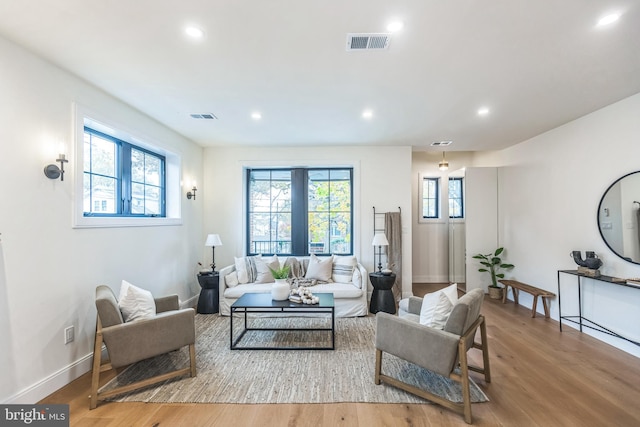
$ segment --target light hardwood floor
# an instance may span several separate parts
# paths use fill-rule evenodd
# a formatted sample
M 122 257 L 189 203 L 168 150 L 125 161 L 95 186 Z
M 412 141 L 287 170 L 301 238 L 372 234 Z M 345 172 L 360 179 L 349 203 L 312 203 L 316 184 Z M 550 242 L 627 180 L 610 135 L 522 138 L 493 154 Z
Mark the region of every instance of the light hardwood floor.
M 490 402 L 472 405 L 474 426 L 640 426 L 640 359 L 632 356 L 568 327 L 560 334 L 557 322 L 543 317 L 530 318 L 530 309 L 509 302 L 505 305 L 487 298 L 482 309 L 487 319 L 492 377 L 491 384 L 485 384 L 478 374 L 472 373 L 474 379 L 489 397 Z M 439 406 L 430 404 L 368 404 L 364 403 L 251 405 L 221 404 L 178 404 L 100 403 L 97 409 L 89 411 L 89 392 L 90 378 L 88 373 L 45 399 L 40 403 L 69 403 L 71 415 L 71 426 L 235 426 L 449 426 L 466 426 L 461 416 Z M 414 294 L 421 295 L 439 286 L 414 285 Z

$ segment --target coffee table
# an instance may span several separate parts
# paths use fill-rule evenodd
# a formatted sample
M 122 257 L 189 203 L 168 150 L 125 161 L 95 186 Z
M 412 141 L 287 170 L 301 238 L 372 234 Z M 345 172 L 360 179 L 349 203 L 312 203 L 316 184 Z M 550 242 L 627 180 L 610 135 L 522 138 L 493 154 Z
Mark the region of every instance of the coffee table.
M 311 305 L 292 302 L 288 300 L 282 301 L 272 300 L 270 293 L 245 293 L 230 306 L 230 350 L 335 350 L 335 309 L 333 293 L 318 293 L 313 295 L 319 297 L 319 303 Z M 242 346 L 238 345 L 247 331 L 331 331 L 331 345 L 323 347 L 282 346 L 278 347 L 250 346 Z M 247 315 L 252 313 L 284 313 L 293 314 L 326 313 L 331 315 L 331 328 L 272 328 L 250 327 Z M 234 332 L 233 325 L 235 313 L 244 313 L 244 329 L 234 340 Z

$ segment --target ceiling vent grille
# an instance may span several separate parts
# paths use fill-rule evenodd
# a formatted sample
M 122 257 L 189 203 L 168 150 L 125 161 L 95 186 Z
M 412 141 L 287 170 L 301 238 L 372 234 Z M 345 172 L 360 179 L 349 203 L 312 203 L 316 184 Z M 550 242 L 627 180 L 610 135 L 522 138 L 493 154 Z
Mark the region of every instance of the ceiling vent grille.
M 216 120 L 217 118 L 214 114 L 210 113 L 194 113 L 190 114 L 190 116 L 195 119 L 201 119 L 212 120 Z
M 450 145 L 453 141 L 436 141 L 431 143 L 431 146 L 446 146 Z
M 346 51 L 380 50 L 388 48 L 390 40 L 390 33 L 347 33 Z

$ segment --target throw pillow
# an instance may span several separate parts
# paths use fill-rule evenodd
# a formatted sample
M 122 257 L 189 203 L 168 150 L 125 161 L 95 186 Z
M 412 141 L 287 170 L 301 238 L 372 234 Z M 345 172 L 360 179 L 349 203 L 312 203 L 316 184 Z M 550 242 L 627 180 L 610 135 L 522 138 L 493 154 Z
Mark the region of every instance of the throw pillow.
M 235 263 L 235 267 L 237 272 L 238 278 L 238 282 L 241 284 L 252 283 L 255 281 L 257 274 L 255 264 L 255 257 L 242 257 L 238 258 L 234 257 Z
M 360 270 L 356 267 L 353 272 L 352 279 L 352 284 L 358 288 L 361 288 L 362 282 L 362 276 Z
M 443 291 L 439 296 L 438 303 L 434 311 L 433 317 L 430 324 L 426 325 L 436 329 L 443 329 L 453 308 L 453 304 L 447 295 Z
M 440 294 L 442 293 L 447 296 L 452 305 L 456 303 L 458 299 L 457 290 L 457 284 L 454 283 L 448 287 L 426 295 L 423 298 L 420 315 L 420 323 L 424 325 L 430 326 L 432 322 L 437 307 L 440 301 Z
M 156 307 L 154 299 L 150 292 L 135 286 L 124 280 L 122 280 L 120 291 L 118 304 L 125 322 L 129 322 L 135 320 L 153 317 L 156 315 Z
M 279 261 L 276 254 L 270 260 L 266 260 L 261 257 L 257 257 L 255 260 L 255 264 L 257 275 L 254 283 L 274 283 L 275 280 L 269 268 L 276 270 L 280 267 Z
M 312 254 L 306 271 L 305 278 L 308 279 L 314 279 L 327 282 L 331 282 L 332 273 L 333 255 L 325 258 L 320 258 L 313 254 Z
M 227 287 L 234 287 L 238 285 L 239 283 L 238 278 L 237 271 L 234 271 L 224 277 L 225 283 Z
M 353 272 L 357 264 L 357 260 L 355 256 L 333 256 L 332 277 L 333 282 L 348 283 L 352 280 Z

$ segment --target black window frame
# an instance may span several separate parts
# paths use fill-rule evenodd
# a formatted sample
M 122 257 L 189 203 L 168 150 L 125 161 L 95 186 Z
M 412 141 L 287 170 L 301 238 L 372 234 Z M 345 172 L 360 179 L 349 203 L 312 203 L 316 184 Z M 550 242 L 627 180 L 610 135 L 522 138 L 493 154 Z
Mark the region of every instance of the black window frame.
M 246 237 L 245 248 L 247 256 L 252 256 L 260 254 L 273 256 L 274 252 L 262 252 L 253 250 L 251 243 L 251 213 L 250 209 L 251 203 L 250 189 L 252 171 L 291 171 L 291 251 L 287 253 L 277 252 L 276 255 L 289 256 L 308 256 L 312 253 L 319 256 L 327 256 L 333 253 L 324 251 L 310 251 L 309 234 L 309 212 L 308 195 L 309 171 L 349 171 L 349 190 L 350 204 L 349 209 L 350 221 L 349 232 L 350 238 L 348 252 L 334 253 L 338 255 L 353 255 L 354 234 L 354 196 L 353 167 L 347 167 L 258 167 L 256 168 L 245 168 L 245 203 L 247 207 L 245 219 L 245 233 Z M 331 237 L 331 223 L 328 232 Z M 329 244 L 329 251 L 332 245 Z
M 460 198 L 452 198 L 455 200 L 459 200 L 460 208 L 460 215 L 451 215 L 452 208 L 449 209 L 449 218 L 454 219 L 464 219 L 465 215 L 464 194 L 464 177 L 449 177 L 449 185 L 450 187 L 452 182 L 458 182 L 460 190 Z M 452 200 L 450 190 L 448 196 L 449 204 L 451 200 Z
M 115 217 L 166 218 L 166 157 L 160 153 L 135 145 L 113 136 L 94 129 L 88 126 L 84 126 L 84 133 L 88 133 L 103 139 L 109 140 L 115 144 L 116 148 L 116 163 L 115 167 L 116 177 L 116 197 L 117 205 L 115 213 L 86 212 L 83 207 L 83 217 Z M 160 181 L 159 185 L 143 184 L 159 188 L 160 206 L 160 213 L 155 214 L 135 213 L 131 212 L 132 202 L 132 185 L 134 182 L 132 178 L 131 165 L 131 153 L 134 149 L 159 159 L 161 163 L 160 166 Z M 92 172 L 88 172 L 83 169 L 83 183 L 85 174 L 100 176 Z M 92 206 L 93 200 L 91 200 L 88 206 Z M 91 162 L 91 156 L 89 156 L 89 162 Z
M 431 220 L 440 218 L 440 178 L 436 177 L 423 177 L 421 183 L 422 187 L 421 192 L 422 196 L 421 203 L 421 213 L 422 219 L 427 219 Z M 433 198 L 429 197 L 425 197 L 424 190 L 425 182 L 435 182 L 435 195 Z M 425 216 L 423 211 L 425 211 L 424 206 L 426 200 L 433 200 L 435 204 L 434 216 L 429 215 Z

